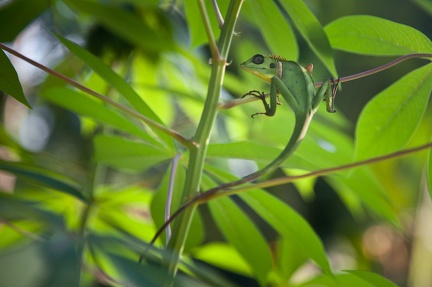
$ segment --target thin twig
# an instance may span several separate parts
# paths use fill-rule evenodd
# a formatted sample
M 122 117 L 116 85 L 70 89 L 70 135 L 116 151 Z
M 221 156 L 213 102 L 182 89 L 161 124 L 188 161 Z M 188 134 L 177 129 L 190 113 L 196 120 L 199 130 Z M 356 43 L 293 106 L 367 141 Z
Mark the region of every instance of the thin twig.
M 221 28 L 224 24 L 224 20 L 219 8 L 218 3 L 217 5 L 217 0 L 212 0 L 212 4 L 216 17 L 218 21 L 218 27 Z
M 179 160 L 182 154 L 178 154 L 174 157 L 173 161 L 170 174 L 168 191 L 165 210 L 165 221 L 169 221 L 171 210 L 172 201 L 173 193 L 175 182 L 175 177 L 177 173 L 177 168 Z M 166 232 L 166 243 L 167 245 L 171 236 L 171 230 L 170 226 L 168 226 Z

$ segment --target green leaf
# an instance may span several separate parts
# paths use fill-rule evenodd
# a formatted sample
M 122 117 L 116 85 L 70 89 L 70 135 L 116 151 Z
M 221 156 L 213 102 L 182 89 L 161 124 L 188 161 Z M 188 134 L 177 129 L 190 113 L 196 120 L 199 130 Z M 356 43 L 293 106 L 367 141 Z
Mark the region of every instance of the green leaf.
M 322 287 L 326 286 L 331 287 L 345 287 L 349 286 L 362 287 L 378 287 L 380 286 L 373 285 L 359 277 L 352 274 L 346 273 L 336 274 L 332 277 L 324 275 L 320 275 L 316 277 L 301 284 L 293 285 L 293 287 L 314 287 L 318 286 Z
M 299 54 L 297 42 L 293 31 L 291 27 L 287 22 L 276 5 L 276 2 L 265 0 L 260 0 L 256 1 L 245 1 L 243 9 L 250 22 L 260 30 L 263 37 L 272 54 L 280 55 L 288 59 L 294 60 L 298 59 L 298 54 Z M 283 36 L 279 35 L 283 30 Z
M 244 213 L 230 198 L 219 198 L 208 203 L 212 215 L 216 223 L 221 231 L 227 239 L 239 252 L 245 260 L 249 263 L 261 285 L 265 285 L 267 276 L 271 269 L 272 261 L 270 250 L 264 238 L 260 232 L 247 216 Z
M 3 50 L 0 49 L 0 90 L 16 99 L 18 101 L 30 108 L 31 107 L 26 98 L 24 94 L 17 74 L 13 66 L 6 55 Z
M 163 267 L 152 264 L 141 264 L 121 256 L 108 253 L 108 258 L 115 267 L 115 268 L 120 274 L 121 278 L 117 278 L 126 286 L 161 286 L 163 282 L 167 282 L 169 276 L 168 270 L 164 269 Z M 174 280 L 173 286 L 179 287 L 186 286 L 190 287 L 201 286 L 209 286 L 199 282 L 183 274 L 177 274 Z
M 325 29 L 330 40 L 332 47 L 341 50 L 354 53 L 373 55 L 403 55 L 413 53 L 428 53 L 432 52 L 432 43 L 426 36 L 414 28 L 387 20 L 372 16 L 348 16 L 339 18 L 327 25 Z
M 80 187 L 69 179 L 62 175 L 31 165 L 22 163 L 14 162 L 9 162 L 0 160 L 0 170 L 3 170 L 25 178 L 47 187 L 49 187 L 59 191 L 73 196 L 78 199 L 87 203 L 87 199 L 85 198 L 80 190 Z
M 298 214 L 290 207 L 275 197 L 261 190 L 253 190 L 246 193 L 239 194 L 240 198 L 246 202 L 246 203 L 287 240 L 291 240 L 291 242 L 297 246 L 298 252 L 302 253 L 305 257 L 310 258 L 316 262 L 324 272 L 328 275 L 332 274 L 329 263 L 326 256 L 323 244 L 306 220 Z
M 239 142 L 223 143 L 217 143 L 209 144 L 207 152 L 207 156 L 210 157 L 233 159 L 233 158 L 242 159 L 256 160 L 257 162 L 268 163 L 279 155 L 281 151 L 281 149 L 271 146 L 254 142 L 244 141 Z
M 429 153 L 427 167 L 427 177 L 428 187 L 429 193 L 432 199 L 432 151 L 430 148 Z
M 407 144 L 416 130 L 425 112 L 432 87 L 432 63 L 411 72 L 379 94 L 366 105 L 361 114 L 357 124 L 356 133 L 356 159 L 363 159 L 399 150 Z
M 163 124 L 159 118 L 148 106 L 144 101 L 128 83 L 100 60 L 89 52 L 72 42 L 57 34 L 55 35 L 72 53 L 83 61 L 107 82 L 115 88 L 129 103 L 135 110 L 158 123 Z M 174 144 L 172 139 L 165 134 L 156 130 L 155 132 L 167 143 L 171 146 Z
M 172 153 L 165 149 L 142 142 L 129 140 L 115 136 L 111 136 L 99 135 L 94 138 L 94 143 L 95 153 L 94 157 L 96 161 L 101 162 L 116 168 L 134 171 L 143 171 L 152 166 L 156 165 L 173 157 Z
M 355 198 L 360 199 L 363 204 L 370 210 L 382 218 L 386 219 L 393 224 L 398 225 L 398 220 L 397 213 L 390 200 L 386 194 L 384 189 L 375 175 L 368 167 L 360 167 L 351 172 L 350 176 L 348 178 L 340 177 L 328 177 L 327 179 L 337 191 L 341 198 L 345 198 L 350 195 L 354 194 Z
M 152 219 L 147 215 L 149 210 L 149 205 L 153 192 L 138 185 L 133 185 L 119 189 L 105 188 L 101 194 L 101 189 L 95 201 L 98 209 L 97 217 L 94 218 L 93 228 L 99 231 L 103 230 L 104 234 L 111 234 L 132 240 L 145 240 L 150 241 L 155 231 L 154 225 Z
M 100 4 L 96 2 L 79 0 L 65 0 L 64 2 L 73 9 L 95 17 L 100 23 L 120 37 L 127 40 L 131 43 L 140 47 L 153 51 L 174 50 L 174 44 L 169 22 L 162 13 L 159 13 L 155 6 L 152 8 L 148 7 L 145 12 L 148 16 L 153 13 L 152 24 L 144 21 L 138 18 L 137 14 L 128 11 L 120 6 L 112 6 Z
M 111 109 L 106 105 L 100 101 L 94 100 L 80 92 L 75 91 L 68 88 L 60 87 L 54 87 L 43 92 L 42 96 L 46 99 L 55 104 L 83 116 L 88 116 L 103 124 L 105 124 L 120 130 L 124 131 L 141 138 L 151 143 L 158 144 L 158 142 L 151 137 L 143 128 L 124 117 L 116 111 Z
M 225 269 L 225 270 L 239 274 L 250 276 L 252 272 L 251 268 L 245 260 L 233 246 L 226 243 L 216 242 L 211 242 L 213 243 L 208 243 L 197 248 L 193 249 L 192 254 L 194 259 L 200 260 L 219 268 Z
M 393 283 L 389 280 L 385 278 L 378 274 L 372 272 L 360 270 L 344 270 L 344 272 L 346 272 L 350 274 L 352 274 L 366 281 L 372 285 L 370 286 L 379 287 L 397 287 L 397 285 Z
M 311 48 L 326 67 L 333 77 L 338 77 L 333 58 L 332 49 L 326 34 L 322 26 L 317 19 L 302 0 L 287 0 L 279 2 L 291 18 L 297 29 L 304 38 Z
M 298 249 L 298 245 L 290 239 L 281 238 L 278 243 L 276 252 L 278 259 L 277 264 L 278 262 L 278 270 L 280 274 L 287 283 L 289 280 L 296 270 L 306 262 L 307 256 Z
M 0 42 L 9 42 L 13 41 L 18 34 L 30 23 L 52 4 L 51 0 L 16 0 L 12 1 L 6 1 L 6 5 L 4 0 L 0 7 L 0 27 L 8 27 L 3 29 L 0 34 Z

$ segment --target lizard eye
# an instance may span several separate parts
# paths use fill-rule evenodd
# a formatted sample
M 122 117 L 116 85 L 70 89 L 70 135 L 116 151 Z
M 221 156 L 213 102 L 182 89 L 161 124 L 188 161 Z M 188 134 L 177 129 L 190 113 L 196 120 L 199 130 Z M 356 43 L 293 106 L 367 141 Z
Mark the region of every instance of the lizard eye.
M 262 64 L 264 61 L 264 56 L 260 54 L 255 55 L 252 59 L 252 62 L 255 64 Z
M 275 64 L 273 63 L 271 63 L 270 66 L 271 69 L 275 68 Z

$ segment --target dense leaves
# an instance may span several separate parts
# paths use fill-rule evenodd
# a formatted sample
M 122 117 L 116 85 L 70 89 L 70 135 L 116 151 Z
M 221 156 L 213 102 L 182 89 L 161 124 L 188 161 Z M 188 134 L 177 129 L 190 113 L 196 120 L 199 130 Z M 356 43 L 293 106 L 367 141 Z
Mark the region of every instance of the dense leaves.
M 38 1 L 16 0 L 0 5 L 0 11 L 1 41 L 15 41 L 11 46 L 25 54 L 42 48 L 26 37 L 40 23 L 47 28 L 39 38 L 62 48 L 53 68 L 69 78 L 53 81 L 54 73 L 41 84 L 25 82 L 25 72 L 4 51 L 0 51 L 0 91 L 29 107 L 30 96 L 33 107 L 47 107 L 50 112 L 26 133 L 19 127 L 26 124 L 26 107 L 6 98 L 0 130 L 0 187 L 9 193 L 0 193 L 0 285 L 26 281 L 38 286 L 114 285 L 157 286 L 169 281 L 176 286 L 397 286 L 417 279 L 394 276 L 387 260 L 398 246 L 407 254 L 417 238 L 408 236 L 416 228 L 427 230 L 418 219 L 417 204 L 423 205 L 418 190 L 432 189 L 432 153 L 347 169 L 337 167 L 397 151 L 431 140 L 431 114 L 432 66 L 427 55 L 400 68 L 395 75 L 364 78 L 370 90 L 363 93 L 346 84 L 336 99 L 338 114 L 327 114 L 323 105 L 314 117 L 308 132 L 298 149 L 279 169 L 257 181 L 335 168 L 334 172 L 322 177 L 315 175 L 284 186 L 275 181 L 269 190 L 256 189 L 253 182 L 243 185 L 244 191 L 234 196 L 212 199 L 192 213 L 175 219 L 155 242 L 155 247 L 149 244 L 158 228 L 194 196 L 266 165 L 278 156 L 290 138 L 294 123 L 292 111 L 282 99 L 275 117 L 258 116 L 252 119 L 250 115 L 263 110 L 262 101 L 244 104 L 234 99 L 250 90 L 268 91 L 270 86 L 238 70 L 238 64 L 258 53 L 273 53 L 302 63 L 315 62 L 314 79 L 320 80 L 343 73 L 373 68 L 389 60 L 377 58 L 420 53 L 432 53 L 429 28 L 395 13 L 389 21 L 383 17 L 356 15 L 349 0 L 342 8 L 338 1 L 245 1 L 240 9 L 241 1 L 72 0 Z M 42 128 L 49 129 L 49 142 L 40 152 L 25 151 L 22 139 L 32 142 Z M 208 53 L 217 47 L 231 49 L 226 60 Z M 25 264 L 40 267 L 32 274 L 15 275 Z M 415 2 L 429 14 L 432 10 L 425 1 L 417 0 L 405 5 L 412 8 Z M 364 99 L 359 117 L 351 112 L 359 97 Z M 221 99 L 209 100 L 206 96 L 222 86 Z M 200 182 L 198 190 L 185 190 L 191 181 Z M 231 101 L 232 107 L 224 110 L 216 101 Z M 77 83 L 95 91 L 88 95 Z M 214 122 L 209 118 L 213 111 L 219 112 Z M 379 8 L 366 14 L 382 15 Z M 387 279 L 380 275 L 381 269 L 386 270 Z

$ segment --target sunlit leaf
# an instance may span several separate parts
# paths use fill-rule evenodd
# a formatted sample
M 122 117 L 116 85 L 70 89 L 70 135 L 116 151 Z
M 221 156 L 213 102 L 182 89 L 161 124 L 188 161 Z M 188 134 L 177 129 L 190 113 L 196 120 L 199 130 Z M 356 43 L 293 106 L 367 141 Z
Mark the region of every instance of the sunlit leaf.
M 59 106 L 77 113 L 81 115 L 90 117 L 102 123 L 126 132 L 144 139 L 152 143 L 158 144 L 145 130 L 137 124 L 135 124 L 116 111 L 109 108 L 100 101 L 97 101 L 90 98 L 82 93 L 63 87 L 54 87 L 56 88 L 49 89 L 43 92 L 43 97 L 53 103 Z
M 121 137 L 100 135 L 94 138 L 95 155 L 94 156 L 96 161 L 103 163 L 116 168 L 124 169 L 134 171 L 143 171 L 150 167 L 172 158 L 174 155 L 169 151 L 160 147 L 137 141 L 128 140 Z
M 352 274 L 366 281 L 375 287 L 397 287 L 397 285 L 393 283 L 389 280 L 383 277 L 378 274 L 371 272 L 359 270 L 344 270 L 344 272 L 349 272 L 347 273 Z
M 360 15 L 354 16 L 348 16 L 339 18 L 327 25 L 325 29 L 333 48 L 350 52 L 355 53 L 373 55 L 403 55 L 413 53 L 432 53 L 432 42 L 421 32 L 411 27 L 384 19 L 372 16 Z
M 30 108 L 31 107 L 26 98 L 24 94 L 17 74 L 13 66 L 6 55 L 3 50 L 0 49 L 0 90 L 16 99 L 18 101 Z
M 252 274 L 251 268 L 245 260 L 233 246 L 225 243 L 213 242 L 214 243 L 209 243 L 192 250 L 193 258 L 201 260 L 216 267 L 224 269 L 231 272 L 235 272 L 239 274 L 248 275 Z M 226 260 L 228 258 L 231 260 Z
M 376 274 L 376 277 L 379 277 L 379 279 L 374 281 L 369 280 L 365 280 L 365 278 L 360 277 L 355 274 L 347 273 L 340 273 L 333 276 L 320 275 L 316 277 L 301 284 L 295 285 L 297 287 L 313 287 L 317 286 L 328 287 L 343 287 L 347 286 L 354 287 L 378 287 L 385 286 L 383 287 L 397 286 L 388 284 L 394 284 Z M 381 282 L 385 285 L 380 285 Z
M 277 247 L 277 253 L 276 251 L 278 262 L 277 260 L 278 268 L 279 272 L 284 279 L 288 282 L 293 274 L 299 267 L 305 263 L 308 258 L 302 251 L 298 249 L 297 243 L 291 240 L 282 237 L 279 241 Z
M 429 153 L 427 167 L 427 177 L 428 187 L 429 193 L 432 199 L 432 152 L 430 149 Z
M 10 172 L 18 176 L 21 176 L 36 183 L 47 187 L 54 188 L 55 190 L 69 194 L 82 201 L 88 201 L 83 195 L 80 187 L 65 176 L 47 170 L 33 165 L 23 163 L 13 162 L 9 162 L 0 160 L 0 169 L 5 171 Z
M 432 87 L 432 63 L 411 72 L 379 94 L 366 105 L 361 114 L 357 124 L 356 133 L 356 159 L 363 159 L 392 152 L 399 150 L 405 146 L 411 138 L 416 130 L 426 110 L 428 101 Z
M 280 200 L 267 193 L 260 190 L 253 190 L 239 195 L 246 203 L 287 240 L 291 240 L 297 246 L 297 250 L 305 256 L 314 260 L 326 274 L 332 274 L 329 263 L 326 256 L 323 244 L 306 220 L 303 218 L 287 205 Z
M 386 195 L 382 186 L 374 173 L 367 167 L 360 167 L 350 172 L 349 177 L 326 177 L 326 181 L 332 186 L 346 205 L 354 215 L 359 215 L 364 205 L 369 210 L 373 212 L 380 217 L 385 219 L 395 225 L 399 224 L 396 210 L 389 199 Z
M 242 8 L 250 22 L 260 30 L 262 35 L 272 54 L 279 55 L 291 60 L 297 60 L 299 51 L 296 39 L 293 30 L 281 13 L 274 1 L 260 0 L 258 1 L 245 1 Z M 283 37 L 281 37 L 281 31 L 283 31 Z
M 337 77 L 337 72 L 335 66 L 332 53 L 332 49 L 326 34 L 323 28 L 314 14 L 313 14 L 302 0 L 288 0 L 279 2 L 289 15 L 291 18 L 295 26 L 307 42 L 311 48 L 326 67 L 333 77 Z
M 260 232 L 247 216 L 244 213 L 230 198 L 219 198 L 208 203 L 212 215 L 219 228 L 227 239 L 239 252 L 247 261 L 250 265 L 261 284 L 264 285 L 268 273 L 271 269 L 271 256 L 269 248 L 264 238 Z
M 130 104 L 134 108 L 139 112 L 144 115 L 157 122 L 162 124 L 161 120 L 157 116 L 129 84 L 121 77 L 117 74 L 104 63 L 96 57 L 78 45 L 57 34 L 54 34 L 72 53 L 83 61 L 107 82 L 115 88 Z M 172 146 L 173 144 L 172 139 L 165 134 L 158 132 L 159 136 L 164 139 L 165 142 Z

